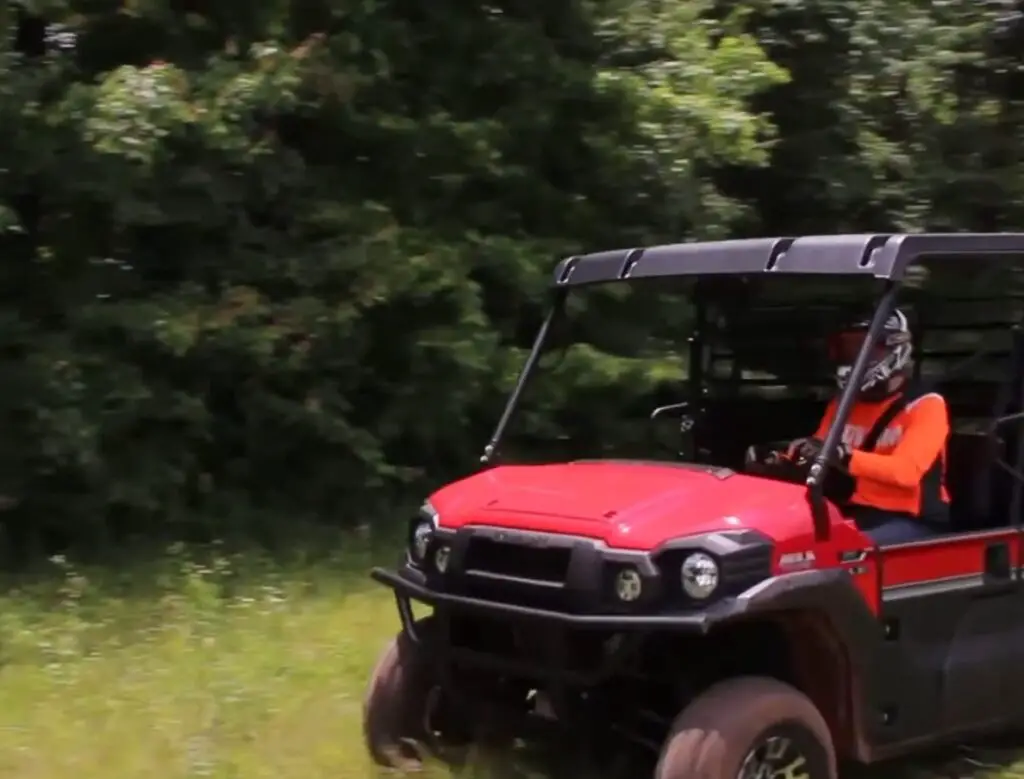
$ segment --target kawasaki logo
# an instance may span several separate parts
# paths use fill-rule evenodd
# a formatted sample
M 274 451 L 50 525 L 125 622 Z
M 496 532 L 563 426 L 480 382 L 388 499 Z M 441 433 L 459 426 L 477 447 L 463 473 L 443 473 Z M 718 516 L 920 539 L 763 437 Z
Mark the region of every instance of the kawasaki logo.
M 550 543 L 550 539 L 544 534 L 498 532 L 494 537 L 494 540 L 505 543 L 510 543 L 538 548 L 547 547 Z

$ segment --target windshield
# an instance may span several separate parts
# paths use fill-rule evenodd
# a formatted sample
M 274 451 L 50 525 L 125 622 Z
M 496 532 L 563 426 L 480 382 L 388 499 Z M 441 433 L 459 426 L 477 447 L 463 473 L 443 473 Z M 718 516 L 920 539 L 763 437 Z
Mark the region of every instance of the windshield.
M 830 396 L 836 387 L 822 337 L 823 322 L 839 323 L 855 302 L 862 310 L 877 292 L 875 280 L 779 277 L 761 279 L 727 277 L 610 285 L 570 294 L 560 321 L 552 325 L 514 424 L 509 426 L 505 448 L 509 459 L 520 461 L 606 457 L 673 458 L 674 453 L 652 444 L 650 416 L 655 407 L 690 402 L 695 414 L 706 400 L 748 394 L 766 397 L 810 397 L 812 401 Z M 824 287 L 834 300 L 827 306 L 809 304 L 822 298 Z M 677 433 L 684 414 L 676 414 L 673 433 Z

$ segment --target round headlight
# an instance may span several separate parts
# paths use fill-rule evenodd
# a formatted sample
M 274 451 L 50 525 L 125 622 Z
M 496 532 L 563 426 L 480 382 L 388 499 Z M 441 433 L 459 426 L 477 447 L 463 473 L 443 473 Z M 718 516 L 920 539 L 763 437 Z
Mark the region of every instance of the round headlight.
M 683 562 L 681 568 L 681 581 L 684 592 L 693 599 L 704 599 L 710 596 L 718 586 L 719 580 L 719 567 L 713 558 L 706 554 L 698 552 L 688 556 Z
M 410 548 L 410 554 L 414 562 L 421 563 L 426 557 L 433 532 L 433 527 L 432 523 L 424 521 L 416 525 L 411 535 Z
M 639 599 L 641 595 L 643 586 L 642 578 L 637 570 L 632 568 L 624 568 L 618 572 L 615 578 L 615 590 L 617 598 L 625 603 L 633 602 Z

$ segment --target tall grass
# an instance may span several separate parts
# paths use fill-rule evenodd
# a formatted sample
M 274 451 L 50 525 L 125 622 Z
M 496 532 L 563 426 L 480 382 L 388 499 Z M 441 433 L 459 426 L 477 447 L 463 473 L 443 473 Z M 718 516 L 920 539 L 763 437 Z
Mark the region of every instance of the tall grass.
M 364 756 L 359 726 L 361 690 L 376 655 L 397 626 L 391 601 L 364 578 L 372 558 L 366 548 L 315 561 L 274 561 L 261 555 L 213 551 L 198 557 L 178 548 L 160 561 L 119 570 L 81 569 L 62 559 L 53 560 L 47 574 L 0 595 L 0 777 L 27 779 L 153 777 L 262 777 L 315 779 L 370 776 L 372 772 Z

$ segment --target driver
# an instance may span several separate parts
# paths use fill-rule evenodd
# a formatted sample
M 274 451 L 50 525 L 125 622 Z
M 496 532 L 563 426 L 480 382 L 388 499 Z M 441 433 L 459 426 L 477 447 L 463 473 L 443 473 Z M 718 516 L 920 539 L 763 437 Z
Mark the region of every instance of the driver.
M 948 520 L 949 498 L 945 485 L 946 444 L 950 430 L 946 401 L 939 393 L 914 389 L 910 383 L 912 336 L 906 315 L 894 309 L 873 352 L 832 464 L 852 476 L 853 492 L 843 509 L 877 544 L 893 544 L 923 539 L 935 535 Z M 845 386 L 868 331 L 868 321 L 860 321 L 838 332 L 829 340 L 829 356 L 836 367 L 836 380 L 841 391 Z M 786 452 L 790 458 L 798 454 L 808 458 L 817 456 L 835 413 L 837 400 L 831 400 L 814 436 L 793 441 Z M 882 430 L 872 451 L 863 451 L 864 440 L 886 410 L 900 398 L 905 405 Z

